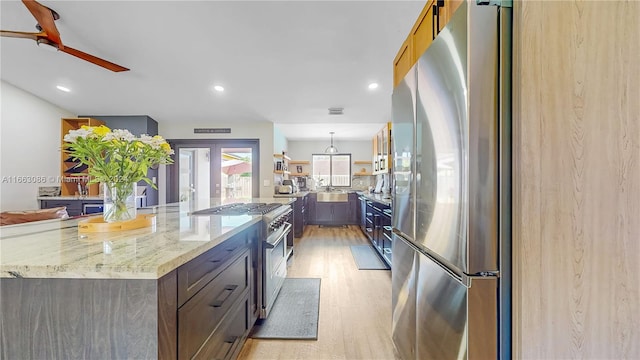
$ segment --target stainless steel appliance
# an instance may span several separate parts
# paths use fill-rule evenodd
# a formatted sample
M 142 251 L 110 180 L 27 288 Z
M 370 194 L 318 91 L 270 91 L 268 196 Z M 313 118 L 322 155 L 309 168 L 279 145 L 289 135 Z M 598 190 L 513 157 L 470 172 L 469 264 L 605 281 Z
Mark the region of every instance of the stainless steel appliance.
M 308 190 L 307 185 L 307 178 L 303 176 L 298 176 L 300 177 L 296 177 L 296 180 L 298 188 L 301 191 L 306 191 Z
M 266 318 L 270 312 L 282 286 L 287 274 L 288 238 L 293 235 L 292 231 L 291 208 L 287 205 L 287 211 L 279 214 L 262 216 L 267 219 L 265 220 L 267 238 L 263 243 L 264 247 L 262 252 L 264 261 L 263 265 L 262 286 L 262 302 L 260 318 Z
M 193 212 L 192 215 L 262 215 L 263 229 L 263 241 L 259 244 L 257 264 L 257 268 L 260 273 L 257 277 L 258 298 L 259 302 L 258 307 L 260 311 L 259 317 L 263 319 L 267 317 L 278 295 L 287 274 L 286 264 L 288 252 L 288 240 L 293 241 L 293 237 L 291 221 L 292 211 L 291 206 L 278 203 L 233 203 Z
M 463 3 L 402 82 L 394 90 L 392 101 L 394 170 L 393 177 L 392 304 L 393 308 L 392 337 L 401 359 L 507 359 L 511 358 L 510 197 L 510 109 L 511 8 L 492 5 L 501 1 L 479 1 L 490 5 L 480 5 L 472 1 Z

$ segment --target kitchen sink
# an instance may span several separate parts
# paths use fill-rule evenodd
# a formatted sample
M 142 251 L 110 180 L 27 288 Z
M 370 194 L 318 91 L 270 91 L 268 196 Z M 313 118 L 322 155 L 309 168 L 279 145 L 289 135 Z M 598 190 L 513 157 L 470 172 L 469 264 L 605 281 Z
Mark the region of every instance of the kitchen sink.
M 348 195 L 350 195 L 346 192 L 340 191 L 335 191 L 327 192 L 323 191 L 317 193 L 317 201 L 320 202 L 348 202 Z

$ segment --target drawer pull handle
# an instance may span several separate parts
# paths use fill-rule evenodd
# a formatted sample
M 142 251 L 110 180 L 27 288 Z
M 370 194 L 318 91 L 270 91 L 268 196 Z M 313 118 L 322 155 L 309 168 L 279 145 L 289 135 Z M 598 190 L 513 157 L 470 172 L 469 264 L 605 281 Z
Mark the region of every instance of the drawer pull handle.
M 223 304 L 230 296 L 237 287 L 237 285 L 227 285 L 222 292 L 216 299 L 211 306 L 214 307 L 221 307 Z
M 229 343 L 232 344 L 236 341 L 238 337 L 236 336 L 231 336 L 227 337 L 224 341 L 225 343 Z
M 228 252 L 232 252 L 234 251 L 239 247 L 233 247 L 235 248 L 230 248 L 224 249 Z
M 215 260 L 209 260 L 209 262 L 213 263 L 217 263 L 222 261 L 218 259 L 213 259 Z

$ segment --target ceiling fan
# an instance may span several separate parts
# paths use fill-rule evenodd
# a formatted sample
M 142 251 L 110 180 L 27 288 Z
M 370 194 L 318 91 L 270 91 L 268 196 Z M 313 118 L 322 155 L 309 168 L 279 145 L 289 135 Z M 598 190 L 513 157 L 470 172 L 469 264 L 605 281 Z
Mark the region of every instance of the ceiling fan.
M 6 37 L 23 38 L 35 40 L 38 45 L 44 45 L 53 47 L 57 50 L 74 56 L 115 72 L 129 71 L 129 69 L 108 61 L 64 45 L 61 40 L 60 35 L 54 22 L 60 18 L 59 14 L 53 10 L 33 0 L 21 0 L 37 21 L 36 27 L 39 32 L 24 32 L 0 30 L 0 36 Z

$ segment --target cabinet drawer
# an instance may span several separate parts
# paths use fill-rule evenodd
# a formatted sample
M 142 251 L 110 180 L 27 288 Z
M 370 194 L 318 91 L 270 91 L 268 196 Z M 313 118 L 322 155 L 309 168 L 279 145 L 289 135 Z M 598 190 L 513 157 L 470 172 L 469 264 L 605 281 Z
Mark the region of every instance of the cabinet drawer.
M 244 297 L 247 301 L 246 306 L 249 306 L 248 299 L 250 284 L 251 262 L 250 250 L 245 250 L 242 255 L 178 310 L 178 351 L 180 359 L 190 359 L 200 352 L 207 353 L 200 348 L 210 347 L 208 338 L 215 332 L 219 333 L 224 328 L 223 324 L 227 323 L 228 318 L 234 316 L 232 310 L 240 298 Z M 228 338 L 224 335 L 219 345 L 223 345 Z M 247 318 L 244 323 L 248 325 L 248 307 L 245 311 Z M 206 346 L 202 345 L 207 342 Z
M 249 299 L 243 299 L 232 311 L 215 332 L 202 347 L 200 352 L 195 355 L 194 359 L 214 359 L 216 360 L 221 359 L 225 360 L 235 358 L 241 347 L 250 329 L 250 325 L 249 321 L 250 317 L 249 308 Z
M 230 238 L 191 261 L 178 268 L 178 306 L 181 306 L 190 298 L 206 285 L 210 281 L 220 273 L 224 266 L 247 247 L 249 240 L 246 231 Z

